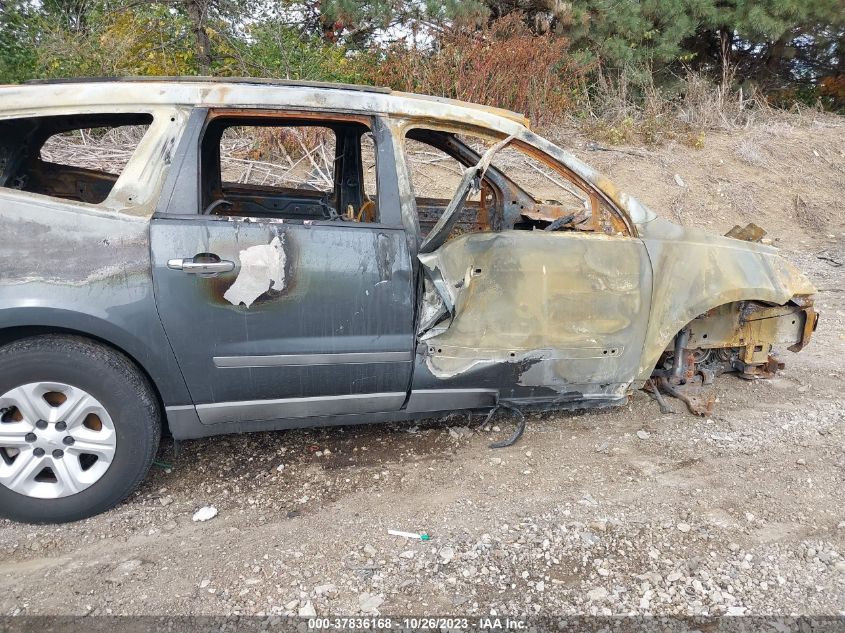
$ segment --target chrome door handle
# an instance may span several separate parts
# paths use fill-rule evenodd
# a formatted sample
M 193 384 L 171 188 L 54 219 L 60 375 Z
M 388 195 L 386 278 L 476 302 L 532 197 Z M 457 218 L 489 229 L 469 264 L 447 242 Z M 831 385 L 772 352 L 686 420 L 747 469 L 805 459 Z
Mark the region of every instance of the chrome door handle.
M 191 258 L 180 258 L 168 260 L 167 267 L 172 270 L 178 270 L 188 274 L 194 274 L 206 277 L 216 276 L 218 273 L 233 271 L 235 266 L 234 262 L 226 260 L 221 260 L 216 256 L 204 254 L 202 257 L 198 256 Z

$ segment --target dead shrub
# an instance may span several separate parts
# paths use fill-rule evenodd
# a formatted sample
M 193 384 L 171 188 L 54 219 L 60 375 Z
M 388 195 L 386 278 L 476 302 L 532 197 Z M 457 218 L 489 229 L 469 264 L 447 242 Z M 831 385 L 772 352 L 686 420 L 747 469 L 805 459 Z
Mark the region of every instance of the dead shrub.
M 652 72 L 621 71 L 610 76 L 599 69 L 595 83 L 583 94 L 582 109 L 585 114 L 586 133 L 612 144 L 657 144 L 669 141 L 676 141 L 694 148 L 703 148 L 707 131 L 721 129 L 730 130 L 747 126 L 759 119 L 767 120 L 773 116 L 772 107 L 754 90 L 748 91 L 733 87 L 733 77 L 728 76 L 718 83 L 699 73 L 691 71 L 663 86 L 656 86 Z M 645 78 L 636 84 L 631 80 L 632 76 Z
M 569 53 L 569 40 L 552 34 L 538 35 L 530 31 L 519 14 L 514 13 L 479 27 L 457 26 L 439 33 L 433 49 L 408 48 L 402 45 L 395 45 L 385 50 L 382 61 L 372 69 L 372 78 L 375 83 L 389 86 L 395 89 L 452 98 L 523 112 L 533 120 L 541 123 L 557 117 L 573 108 L 573 96 L 579 89 L 589 67 L 576 61 Z

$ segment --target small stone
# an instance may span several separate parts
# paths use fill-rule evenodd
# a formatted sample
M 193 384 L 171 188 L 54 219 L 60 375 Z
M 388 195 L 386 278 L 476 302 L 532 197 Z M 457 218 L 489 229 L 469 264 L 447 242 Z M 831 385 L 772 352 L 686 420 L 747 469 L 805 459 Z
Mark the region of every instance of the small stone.
M 305 605 L 299 608 L 298 615 L 301 617 L 312 617 L 316 616 L 316 611 L 310 599 Z
M 376 549 L 370 544 L 366 544 L 363 548 L 363 552 L 368 556 L 371 557 L 375 557 L 377 553 Z
M 261 580 L 253 577 L 254 578 L 249 578 L 245 580 L 245 584 L 249 586 L 260 584 Z
M 453 548 L 447 546 L 440 549 L 439 554 L 440 559 L 443 564 L 448 564 L 453 560 L 454 556 L 454 552 Z
M 545 583 L 542 581 L 540 581 L 536 583 L 535 587 L 536 591 L 541 592 L 545 591 Z
M 166 531 L 171 531 L 177 528 L 178 526 L 176 522 L 171 520 L 166 523 L 162 526 L 162 529 Z
M 384 599 L 380 596 L 365 592 L 358 595 L 358 604 L 361 611 L 368 612 L 373 612 L 377 610 L 379 606 L 383 603 Z
M 636 434 L 639 439 L 641 440 L 645 440 L 649 439 L 650 435 L 651 434 L 644 430 L 638 430 Z
M 668 574 L 666 578 L 667 582 L 671 583 L 676 582 L 682 578 L 682 574 L 678 571 L 674 571 L 669 574 Z
M 285 468 L 285 464 L 284 463 L 277 465 L 276 470 L 279 472 L 283 472 Z
M 691 527 L 689 524 L 682 522 L 677 524 L 677 529 L 682 532 L 686 533 L 690 531 Z
M 329 583 L 317 586 L 316 586 L 314 591 L 317 596 L 329 596 L 337 594 L 337 586 L 332 583 Z
M 577 502 L 581 505 L 598 506 L 598 502 L 589 493 L 585 493 L 582 499 Z
M 800 466 L 806 465 L 806 460 L 802 458 L 798 458 L 795 463 Z
M 199 586 L 203 589 L 207 588 L 210 584 L 211 580 L 206 578 L 201 581 Z
M 410 559 L 414 558 L 416 552 L 413 550 L 407 550 L 402 552 L 399 556 L 402 558 L 406 559 Z
M 159 499 L 159 501 L 160 505 L 164 506 L 168 506 L 169 505 L 173 502 L 173 498 L 170 496 L 166 496 Z
M 737 552 L 741 549 L 740 545 L 734 542 L 732 542 L 728 544 L 728 549 L 732 552 Z
M 606 599 L 608 595 L 608 591 L 603 587 L 599 587 L 593 589 L 588 592 L 587 596 L 590 601 L 597 602 Z
M 501 465 L 503 460 L 501 459 L 503 458 L 496 457 L 492 457 L 494 458 L 490 458 L 490 461 L 491 465 Z
M 674 174 L 674 180 L 677 185 L 678 186 L 684 188 L 687 186 L 679 174 Z
M 196 511 L 191 519 L 195 522 L 204 522 L 209 520 L 217 516 L 218 512 L 217 508 L 213 506 L 205 506 Z

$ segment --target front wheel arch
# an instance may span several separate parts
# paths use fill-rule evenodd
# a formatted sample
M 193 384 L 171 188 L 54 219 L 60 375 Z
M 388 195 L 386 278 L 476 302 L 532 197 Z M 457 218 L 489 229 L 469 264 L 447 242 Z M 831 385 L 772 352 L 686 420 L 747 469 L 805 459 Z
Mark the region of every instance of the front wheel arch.
M 695 335 L 690 343 L 690 348 L 716 349 L 725 348 L 741 348 L 746 347 L 750 350 L 751 336 L 746 343 L 742 335 L 748 329 L 738 329 L 733 327 L 734 323 L 743 328 L 765 313 L 766 317 L 775 316 L 784 316 L 792 311 L 796 313 L 805 313 L 807 319 L 812 318 L 811 329 L 815 324 L 815 314 L 812 308 L 812 299 L 805 297 L 795 297 L 785 302 L 762 299 L 743 299 L 716 304 L 677 326 L 677 330 L 659 344 L 648 346 L 653 358 L 644 361 L 640 371 L 647 367 L 648 375 L 639 377 L 646 381 L 657 367 L 660 360 L 679 334 L 703 318 L 705 332 L 716 326 L 717 339 L 711 336 L 709 340 L 696 340 Z M 796 335 L 800 342 L 800 348 L 794 345 L 789 347 L 792 351 L 799 351 L 809 338 L 806 322 L 801 322 L 796 329 Z M 758 357 L 751 360 L 750 356 L 745 360 L 755 365 L 763 363 Z M 784 341 L 768 341 L 772 344 L 782 344 Z M 767 342 L 764 338 L 755 342 Z M 717 327 L 720 320 L 723 327 Z M 708 338 L 706 332 L 702 338 Z M 718 340 L 724 344 L 717 345 Z

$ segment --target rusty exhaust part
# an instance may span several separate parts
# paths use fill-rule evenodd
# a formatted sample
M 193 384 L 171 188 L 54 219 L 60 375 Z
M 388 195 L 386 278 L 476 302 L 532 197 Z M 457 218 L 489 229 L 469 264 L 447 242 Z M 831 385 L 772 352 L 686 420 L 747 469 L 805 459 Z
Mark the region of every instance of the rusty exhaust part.
M 664 376 L 659 379 L 659 386 L 665 390 L 670 395 L 680 400 L 686 404 L 690 412 L 696 415 L 703 416 L 709 415 L 713 412 L 714 398 L 712 394 L 708 395 L 701 393 L 687 393 L 687 389 L 684 389 L 671 384 Z

